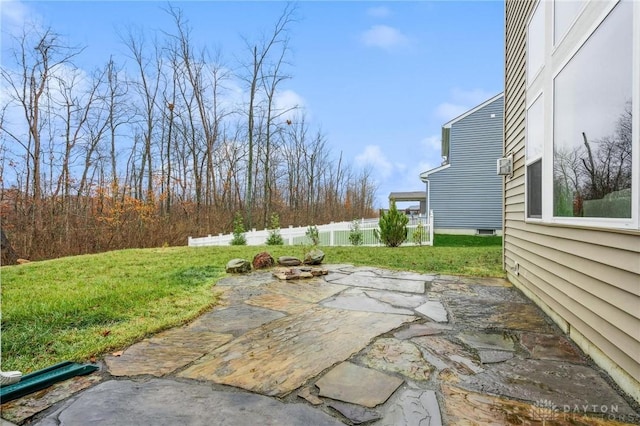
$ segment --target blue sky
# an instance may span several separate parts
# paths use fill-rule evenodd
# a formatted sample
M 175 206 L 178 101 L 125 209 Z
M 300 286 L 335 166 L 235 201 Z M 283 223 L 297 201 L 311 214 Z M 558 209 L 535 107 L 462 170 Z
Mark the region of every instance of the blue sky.
M 296 15 L 298 19 L 291 27 L 291 66 L 288 71 L 293 77 L 282 86 L 283 94 L 290 102 L 304 106 L 310 123 L 321 128 L 334 155 L 343 152 L 343 157 L 355 168 L 372 166 L 379 189 L 377 194 L 378 206 L 386 205 L 389 191 L 424 190 L 418 173 L 440 165 L 440 132 L 441 125 L 503 90 L 504 76 L 504 3 L 500 1 L 409 1 L 405 2 L 331 1 L 299 1 Z M 34 19 L 66 37 L 71 44 L 87 46 L 76 62 L 88 71 L 104 64 L 111 53 L 118 60 L 126 50 L 116 33 L 130 23 L 150 29 L 172 29 L 172 19 L 161 9 L 169 3 L 150 1 L 2 1 L 0 5 L 4 57 L 8 34 L 19 28 L 25 19 Z M 173 1 L 172 5 L 181 9 L 193 30 L 193 37 L 198 44 L 221 49 L 224 63 L 233 68 L 246 51 L 242 37 L 255 39 L 272 27 L 286 3 L 271 1 Z

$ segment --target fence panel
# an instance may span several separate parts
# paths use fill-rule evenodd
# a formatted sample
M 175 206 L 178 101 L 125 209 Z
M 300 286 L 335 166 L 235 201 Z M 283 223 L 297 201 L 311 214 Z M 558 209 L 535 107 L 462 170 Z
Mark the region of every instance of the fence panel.
M 353 222 L 340 222 L 317 226 L 321 246 L 347 246 L 352 245 L 349 238 L 353 228 Z M 428 217 L 420 216 L 411 217 L 407 226 L 408 232 L 407 241 L 402 245 L 433 245 L 433 211 Z M 279 230 L 285 245 L 311 245 L 313 241 L 306 235 L 309 227 L 288 227 Z M 362 234 L 362 245 L 371 246 L 378 246 L 382 245 L 375 237 L 374 231 L 378 229 L 379 219 L 363 219 L 358 221 L 359 229 Z M 196 238 L 188 237 L 188 246 L 218 246 L 229 245 L 233 238 L 233 233 Z M 244 233 L 248 245 L 265 245 L 270 232 L 268 229 L 257 231 L 255 229 Z M 418 231 L 420 239 L 416 241 Z

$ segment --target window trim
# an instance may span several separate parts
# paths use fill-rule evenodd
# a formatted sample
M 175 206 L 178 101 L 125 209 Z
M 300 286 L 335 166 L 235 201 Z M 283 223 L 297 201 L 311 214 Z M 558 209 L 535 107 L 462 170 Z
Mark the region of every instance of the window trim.
M 542 0 L 539 0 L 535 6 L 527 21 L 526 28 L 526 47 L 525 58 L 528 59 L 529 35 L 529 28 L 536 14 L 540 7 L 540 12 L 542 15 L 542 21 L 543 43 L 542 47 L 543 51 L 542 57 L 542 61 L 539 67 L 533 72 L 531 76 L 529 74 L 529 67 L 525 60 L 525 81 L 527 89 L 532 86 L 534 82 L 540 78 L 545 67 L 546 57 L 546 33 L 545 29 L 546 21 L 546 1 Z
M 572 30 L 586 9 L 588 4 L 589 0 L 586 0 L 578 10 L 576 14 L 571 21 L 564 32 L 557 40 L 556 37 L 555 26 L 556 14 L 556 10 L 555 6 L 559 1 L 553 1 L 551 9 L 552 20 L 551 33 L 551 37 L 553 49 L 553 52 L 555 52 L 556 48 L 563 43 L 567 36 Z
M 544 161 L 544 154 L 545 150 L 547 126 L 545 124 L 545 119 L 544 115 L 545 111 L 545 107 L 544 103 L 545 99 L 543 90 L 539 90 L 535 95 L 531 96 L 531 100 L 527 99 L 525 111 L 525 147 L 524 151 L 525 167 L 524 177 L 525 183 L 525 191 L 526 193 L 524 198 L 525 210 L 525 221 L 542 222 L 544 213 L 544 198 L 542 197 L 544 186 L 544 169 L 546 161 Z M 542 149 L 540 154 L 531 158 L 527 155 L 529 140 L 528 123 L 529 125 L 529 111 L 531 108 L 537 101 L 541 101 L 543 110 L 542 111 L 543 116 L 542 118 L 543 132 Z M 539 161 L 541 162 L 541 186 L 540 190 L 542 202 L 541 203 L 541 215 L 529 216 L 529 196 L 528 192 L 529 184 L 529 178 L 528 167 Z

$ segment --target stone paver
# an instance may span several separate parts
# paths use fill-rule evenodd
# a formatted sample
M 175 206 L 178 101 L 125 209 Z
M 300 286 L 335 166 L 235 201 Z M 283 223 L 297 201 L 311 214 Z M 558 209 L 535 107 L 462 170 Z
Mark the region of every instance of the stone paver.
M 478 392 L 488 393 L 514 399 L 522 399 L 530 401 L 549 401 L 558 406 L 580 406 L 593 407 L 596 413 L 602 407 L 616 407 L 619 414 L 630 415 L 635 412 L 620 395 L 610 386 L 605 381 L 595 369 L 582 365 L 545 360 L 538 360 L 530 359 L 520 360 L 514 358 L 475 375 L 461 378 L 458 386 Z
M 520 340 L 521 344 L 530 352 L 532 358 L 565 361 L 576 363 L 585 363 L 584 359 L 565 337 L 554 335 L 547 335 L 531 333 L 523 333 Z
M 383 419 L 375 424 L 379 426 L 438 426 L 442 425 L 442 420 L 439 406 L 435 392 L 432 390 L 427 390 L 406 388 L 401 391 L 395 400 L 391 401 L 385 414 Z
M 387 291 L 370 290 L 366 290 L 365 294 L 370 297 L 391 305 L 395 307 L 406 308 L 416 308 L 427 301 L 427 297 L 424 295 L 399 293 Z
M 429 301 L 421 305 L 416 308 L 415 311 L 423 315 L 436 322 L 443 323 L 448 322 L 447 312 L 443 304 L 439 301 Z
M 266 395 L 285 395 L 299 387 L 306 381 L 337 362 L 345 360 L 362 349 L 375 337 L 416 319 L 412 316 L 351 311 L 341 311 L 320 307 L 316 307 L 307 311 L 275 320 L 249 332 L 204 357 L 178 375 L 181 377 L 202 380 L 239 387 Z
M 233 334 L 224 334 L 197 330 L 189 332 L 180 328 L 161 333 L 154 337 L 135 344 L 128 348 L 119 356 L 109 355 L 105 357 L 105 362 L 110 373 L 115 376 L 151 375 L 159 377 L 170 373 L 189 364 L 214 349 L 228 342 L 233 338 Z
M 362 363 L 371 368 L 392 373 L 399 373 L 403 376 L 409 379 L 419 381 L 425 381 L 429 379 L 431 372 L 434 368 L 424 359 L 420 350 L 417 346 L 410 342 L 391 338 L 380 338 L 373 343 L 369 348 L 367 352 L 362 358 Z
M 408 339 L 412 337 L 424 336 L 441 334 L 448 330 L 452 329 L 451 325 L 447 325 L 436 323 L 428 323 L 426 324 L 412 324 L 407 328 L 394 333 L 394 337 L 400 339 Z
M 220 333 L 229 333 L 235 336 L 239 336 L 247 331 L 255 328 L 272 321 L 287 316 L 283 313 L 269 309 L 251 306 L 246 304 L 241 304 L 218 310 L 215 310 L 200 317 L 192 326 L 193 330 L 206 331 L 212 331 Z M 256 295 L 252 296 L 244 300 L 248 300 Z
M 375 410 L 366 408 L 358 405 L 345 403 L 338 401 L 327 401 L 327 406 L 336 410 L 354 424 L 359 424 L 376 420 L 381 418 L 381 413 Z
M 316 386 L 320 389 L 319 395 L 325 397 L 371 408 L 379 405 L 385 402 L 398 387 L 402 384 L 403 380 L 377 371 L 359 366 L 349 362 L 343 362 L 334 368 L 316 382 Z
M 213 290 L 220 295 L 220 304 L 188 325 L 163 332 L 126 348 L 121 356 L 105 356 L 105 368 L 89 376 L 73 378 L 36 393 L 2 405 L 2 417 L 20 424 L 68 426 L 92 424 L 215 425 L 303 425 L 342 424 L 411 425 L 506 424 L 603 425 L 640 424 L 639 405 L 620 393 L 533 303 L 505 280 L 422 274 L 348 265 L 323 265 L 329 274 L 304 280 L 277 280 L 268 270 L 225 277 Z
M 286 404 L 264 396 L 241 392 L 228 392 L 214 391 L 209 386 L 198 383 L 187 383 L 164 379 L 155 379 L 150 381 L 138 382 L 130 380 L 108 381 L 86 391 L 78 398 L 73 400 L 39 424 L 46 426 L 84 426 L 94 424 L 103 426 L 142 425 L 167 426 L 183 425 L 202 426 L 214 425 L 255 426 L 256 424 L 277 426 L 282 425 L 341 425 L 342 423 L 326 414 L 302 403 Z
M 334 308 L 350 310 L 407 315 L 414 315 L 413 311 L 409 309 L 397 308 L 389 304 L 370 297 L 364 292 L 358 289 L 350 289 L 333 298 L 322 303 L 323 306 Z
M 346 276 L 332 282 L 339 284 L 366 288 L 422 294 L 425 290 L 425 281 L 419 280 L 410 280 L 394 278 L 381 277 L 371 272 L 367 273 L 362 273 Z

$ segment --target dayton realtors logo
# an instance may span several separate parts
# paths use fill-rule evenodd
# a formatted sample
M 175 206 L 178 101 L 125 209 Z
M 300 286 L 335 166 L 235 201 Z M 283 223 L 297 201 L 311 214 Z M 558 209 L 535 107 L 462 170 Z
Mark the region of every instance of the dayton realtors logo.
M 544 424 L 548 421 L 570 421 L 587 420 L 595 418 L 632 423 L 640 422 L 640 416 L 621 413 L 617 404 L 608 405 L 588 404 L 566 404 L 558 405 L 549 400 L 537 400 L 530 409 L 530 415 L 532 420 L 540 421 Z

